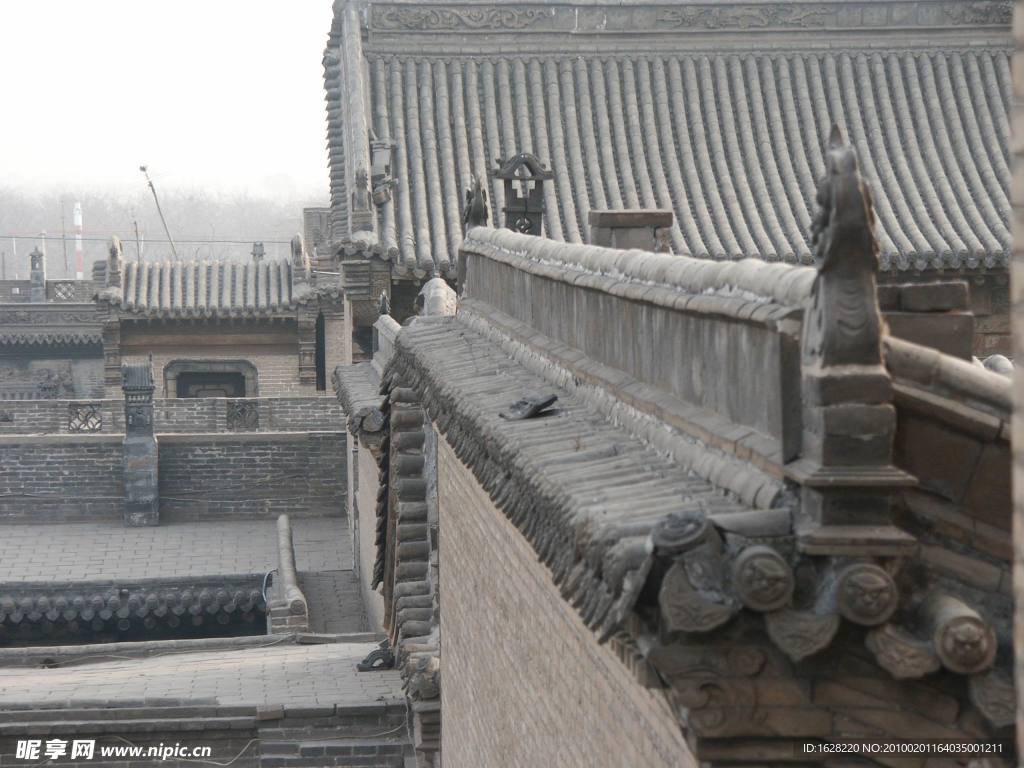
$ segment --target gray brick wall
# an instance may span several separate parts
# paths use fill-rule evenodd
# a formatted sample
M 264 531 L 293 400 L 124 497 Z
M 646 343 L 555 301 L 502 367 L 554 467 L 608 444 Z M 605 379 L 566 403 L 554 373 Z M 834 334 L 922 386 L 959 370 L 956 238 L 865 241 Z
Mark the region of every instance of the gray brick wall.
M 43 521 L 47 520 L 120 519 L 124 504 L 124 491 L 122 471 L 122 438 L 118 436 L 95 436 L 84 438 L 68 436 L 29 438 L 0 437 L 0 520 L 11 519 Z
M 169 519 L 205 519 L 231 517 L 273 517 L 284 512 L 296 517 L 345 514 L 347 432 L 196 434 L 162 435 L 159 440 L 160 510 Z M 124 509 L 124 489 L 122 465 L 122 439 L 121 435 L 55 436 L 0 436 L 0 521 L 49 521 L 120 520 Z
M 369 626 L 372 631 L 382 631 L 384 611 L 383 597 L 379 591 L 370 589 L 376 552 L 376 498 L 379 487 L 379 472 L 376 461 L 368 448 L 359 444 L 356 452 L 358 487 L 354 496 L 352 527 L 358 537 L 358 549 L 360 580 Z
M 101 434 L 124 433 L 124 400 L 21 400 L 0 402 L 0 434 L 65 434 L 69 432 L 69 419 L 72 410 L 80 406 L 95 406 L 101 418 Z M 345 429 L 345 415 L 336 398 L 313 396 L 290 398 L 247 398 L 258 410 L 259 423 L 256 431 L 272 432 L 335 429 Z M 227 431 L 228 400 L 223 398 L 169 399 L 157 398 L 154 403 L 155 432 L 160 433 L 198 433 Z
M 501 768 L 535 766 L 570 766 L 656 768 L 697 766 L 667 701 L 659 691 L 643 689 L 609 646 L 601 646 L 563 598 L 528 543 L 498 509 L 444 440 L 438 437 L 438 460 L 441 596 L 443 751 L 445 768 Z
M 163 435 L 159 441 L 161 514 L 173 519 L 203 519 L 213 517 L 271 517 L 285 512 L 293 516 L 314 515 L 343 515 L 345 510 L 346 432 L 312 432 L 235 435 Z

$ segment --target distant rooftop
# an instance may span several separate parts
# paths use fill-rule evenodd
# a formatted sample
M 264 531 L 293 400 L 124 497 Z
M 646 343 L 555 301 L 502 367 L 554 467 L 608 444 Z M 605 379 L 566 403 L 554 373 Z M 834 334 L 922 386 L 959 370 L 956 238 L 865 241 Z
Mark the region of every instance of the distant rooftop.
M 394 261 L 399 272 L 453 271 L 462 237 L 462 200 L 474 174 L 485 178 L 501 158 L 532 151 L 555 173 L 546 186 L 545 235 L 559 241 L 588 242 L 587 214 L 591 209 L 670 208 L 676 213 L 669 240 L 676 253 L 723 260 L 748 256 L 802 263 L 811 259 L 810 224 L 817 181 L 824 172 L 823 149 L 832 123 L 838 124 L 856 148 L 874 195 L 883 269 L 1006 268 L 1010 249 L 1008 134 L 1011 2 L 926 0 L 828 2 L 654 2 L 538 4 L 339 2 L 325 63 L 333 189 L 332 239 L 351 253 L 372 253 Z M 395 142 L 392 199 L 359 210 L 354 193 L 369 168 L 369 129 L 377 139 Z M 503 189 L 493 181 L 488 187 L 492 216 L 502 217 Z M 350 76 L 358 59 L 368 70 L 367 80 Z

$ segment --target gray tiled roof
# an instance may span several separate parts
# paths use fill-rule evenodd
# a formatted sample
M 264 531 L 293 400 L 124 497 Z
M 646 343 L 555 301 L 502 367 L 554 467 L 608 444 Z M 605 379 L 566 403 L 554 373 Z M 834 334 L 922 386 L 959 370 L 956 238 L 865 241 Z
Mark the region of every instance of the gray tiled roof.
M 810 261 L 809 235 L 816 183 L 824 171 L 822 151 L 831 122 L 837 122 L 856 147 L 874 194 L 883 269 L 1006 265 L 1009 251 L 1008 107 L 1010 79 L 1008 50 L 986 49 L 923 52 L 835 51 L 827 53 L 617 56 L 505 56 L 467 59 L 367 54 L 372 125 L 377 137 L 395 140 L 398 184 L 392 200 L 378 209 L 378 252 L 403 267 L 446 270 L 454 263 L 461 238 L 461 199 L 473 173 L 484 176 L 497 160 L 521 151 L 534 152 L 555 171 L 555 180 L 546 183 L 545 233 L 556 240 L 587 241 L 587 211 L 606 208 L 673 208 L 677 214 L 670 241 L 675 252 L 719 259 L 749 256 L 799 262 Z M 492 212 L 503 206 L 503 190 L 493 181 L 489 188 Z
M 130 262 L 124 265 L 119 284 L 102 291 L 99 297 L 127 312 L 160 317 L 207 317 L 269 315 L 293 309 L 310 295 L 312 289 L 304 284 L 295 284 L 292 263 L 286 259 L 253 263 L 249 262 L 207 261 L 145 263 Z
M 491 0 L 338 0 L 324 61 L 331 185 L 331 239 L 348 254 L 375 253 L 394 262 L 398 272 L 450 271 L 457 258 L 464 194 L 474 175 L 485 177 L 498 160 L 531 151 L 555 173 L 546 186 L 545 235 L 558 241 L 587 242 L 590 209 L 671 208 L 677 217 L 669 237 L 674 253 L 730 260 L 747 256 L 804 263 L 810 259 L 809 233 L 817 182 L 824 169 L 822 154 L 832 123 L 838 123 L 855 147 L 875 196 L 883 270 L 1006 267 L 1009 250 L 1008 154 L 1012 1 L 999 0 L 789 0 L 785 2 L 684 0 L 580 0 L 541 4 L 498 3 Z M 370 139 L 395 141 L 393 199 L 378 206 L 366 199 L 373 175 Z M 493 180 L 488 186 L 492 214 L 500 215 L 504 192 Z
M 396 353 L 382 379 L 383 387 L 410 387 L 461 460 L 471 467 L 495 502 L 524 534 L 548 566 L 566 598 L 579 607 L 586 623 L 608 637 L 634 606 L 650 565 L 646 543 L 651 531 L 673 514 L 705 515 L 713 524 L 726 526 L 737 517 L 770 516 L 765 510 L 755 511 L 730 494 L 676 464 L 593 410 L 582 398 L 525 369 L 493 342 L 469 327 L 460 316 L 417 319 L 398 336 Z M 521 397 L 557 394 L 555 411 L 550 417 L 510 421 L 499 416 Z

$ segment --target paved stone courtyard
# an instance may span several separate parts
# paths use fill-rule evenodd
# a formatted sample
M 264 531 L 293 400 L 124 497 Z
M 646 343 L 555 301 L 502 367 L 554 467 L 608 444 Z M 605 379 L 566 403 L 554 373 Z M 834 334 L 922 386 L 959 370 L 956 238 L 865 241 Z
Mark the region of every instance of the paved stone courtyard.
M 376 643 L 348 643 L 309 645 L 280 644 L 268 639 L 268 646 L 219 651 L 172 652 L 152 658 L 97 659 L 97 663 L 85 663 L 58 669 L 0 668 L 0 701 L 6 709 L 18 704 L 48 702 L 73 706 L 75 701 L 134 701 L 150 698 L 210 701 L 225 705 L 351 705 L 396 700 L 402 696 L 399 671 L 357 673 L 354 666 L 376 647 Z
M 12 524 L 0 526 L 0 582 L 51 581 L 58 582 L 165 578 L 169 579 L 216 575 L 262 573 L 277 567 L 277 532 L 275 519 L 229 521 L 163 523 L 156 527 L 128 528 L 119 522 L 62 524 Z M 300 571 L 334 571 L 352 569 L 350 538 L 345 517 L 328 518 L 300 518 L 291 520 L 297 567 Z

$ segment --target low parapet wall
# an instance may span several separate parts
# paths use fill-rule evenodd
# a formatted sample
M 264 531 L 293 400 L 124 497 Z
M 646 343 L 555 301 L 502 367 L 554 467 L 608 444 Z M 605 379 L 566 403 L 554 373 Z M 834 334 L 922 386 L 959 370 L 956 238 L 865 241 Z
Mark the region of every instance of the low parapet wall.
M 340 430 L 312 432 L 166 434 L 158 436 L 158 469 L 161 519 L 270 518 L 287 511 L 292 517 L 345 514 L 347 433 Z M 72 435 L 0 436 L 0 522 L 36 522 L 122 520 L 125 506 L 122 435 Z
M 345 476 L 347 432 L 328 432 L 185 435 L 162 435 L 159 439 L 159 481 L 161 518 L 170 520 L 224 518 L 270 518 L 286 512 L 294 517 L 344 514 L 346 490 Z
M 166 398 L 154 400 L 155 433 L 286 432 L 345 428 L 345 414 L 336 399 L 323 397 L 295 397 L 291 398 Z M 0 401 L 0 434 L 42 435 L 47 434 L 124 434 L 124 401 L 120 399 L 79 400 L 34 400 Z
M 466 264 L 466 283 L 460 311 L 471 323 L 473 315 L 481 316 L 481 327 L 498 328 L 524 346 L 524 354 L 508 349 L 516 358 L 539 354 L 561 371 L 559 379 L 612 395 L 609 410 L 626 403 L 636 430 L 655 441 L 665 436 L 665 423 L 683 437 L 665 448 L 686 464 L 707 460 L 702 451 L 687 451 L 686 443 L 710 446 L 726 458 L 709 473 L 723 480 L 750 503 L 770 506 L 778 496 L 785 463 L 798 455 L 801 429 L 799 352 L 801 317 L 816 273 L 812 269 L 755 260 L 721 263 L 684 257 L 558 243 L 502 230 L 472 229 L 461 248 Z M 730 465 L 735 461 L 756 467 L 761 479 Z
M 122 518 L 125 503 L 122 458 L 123 454 L 122 437 L 118 435 L 56 435 L 25 437 L 0 436 L 0 521 L 74 521 Z

